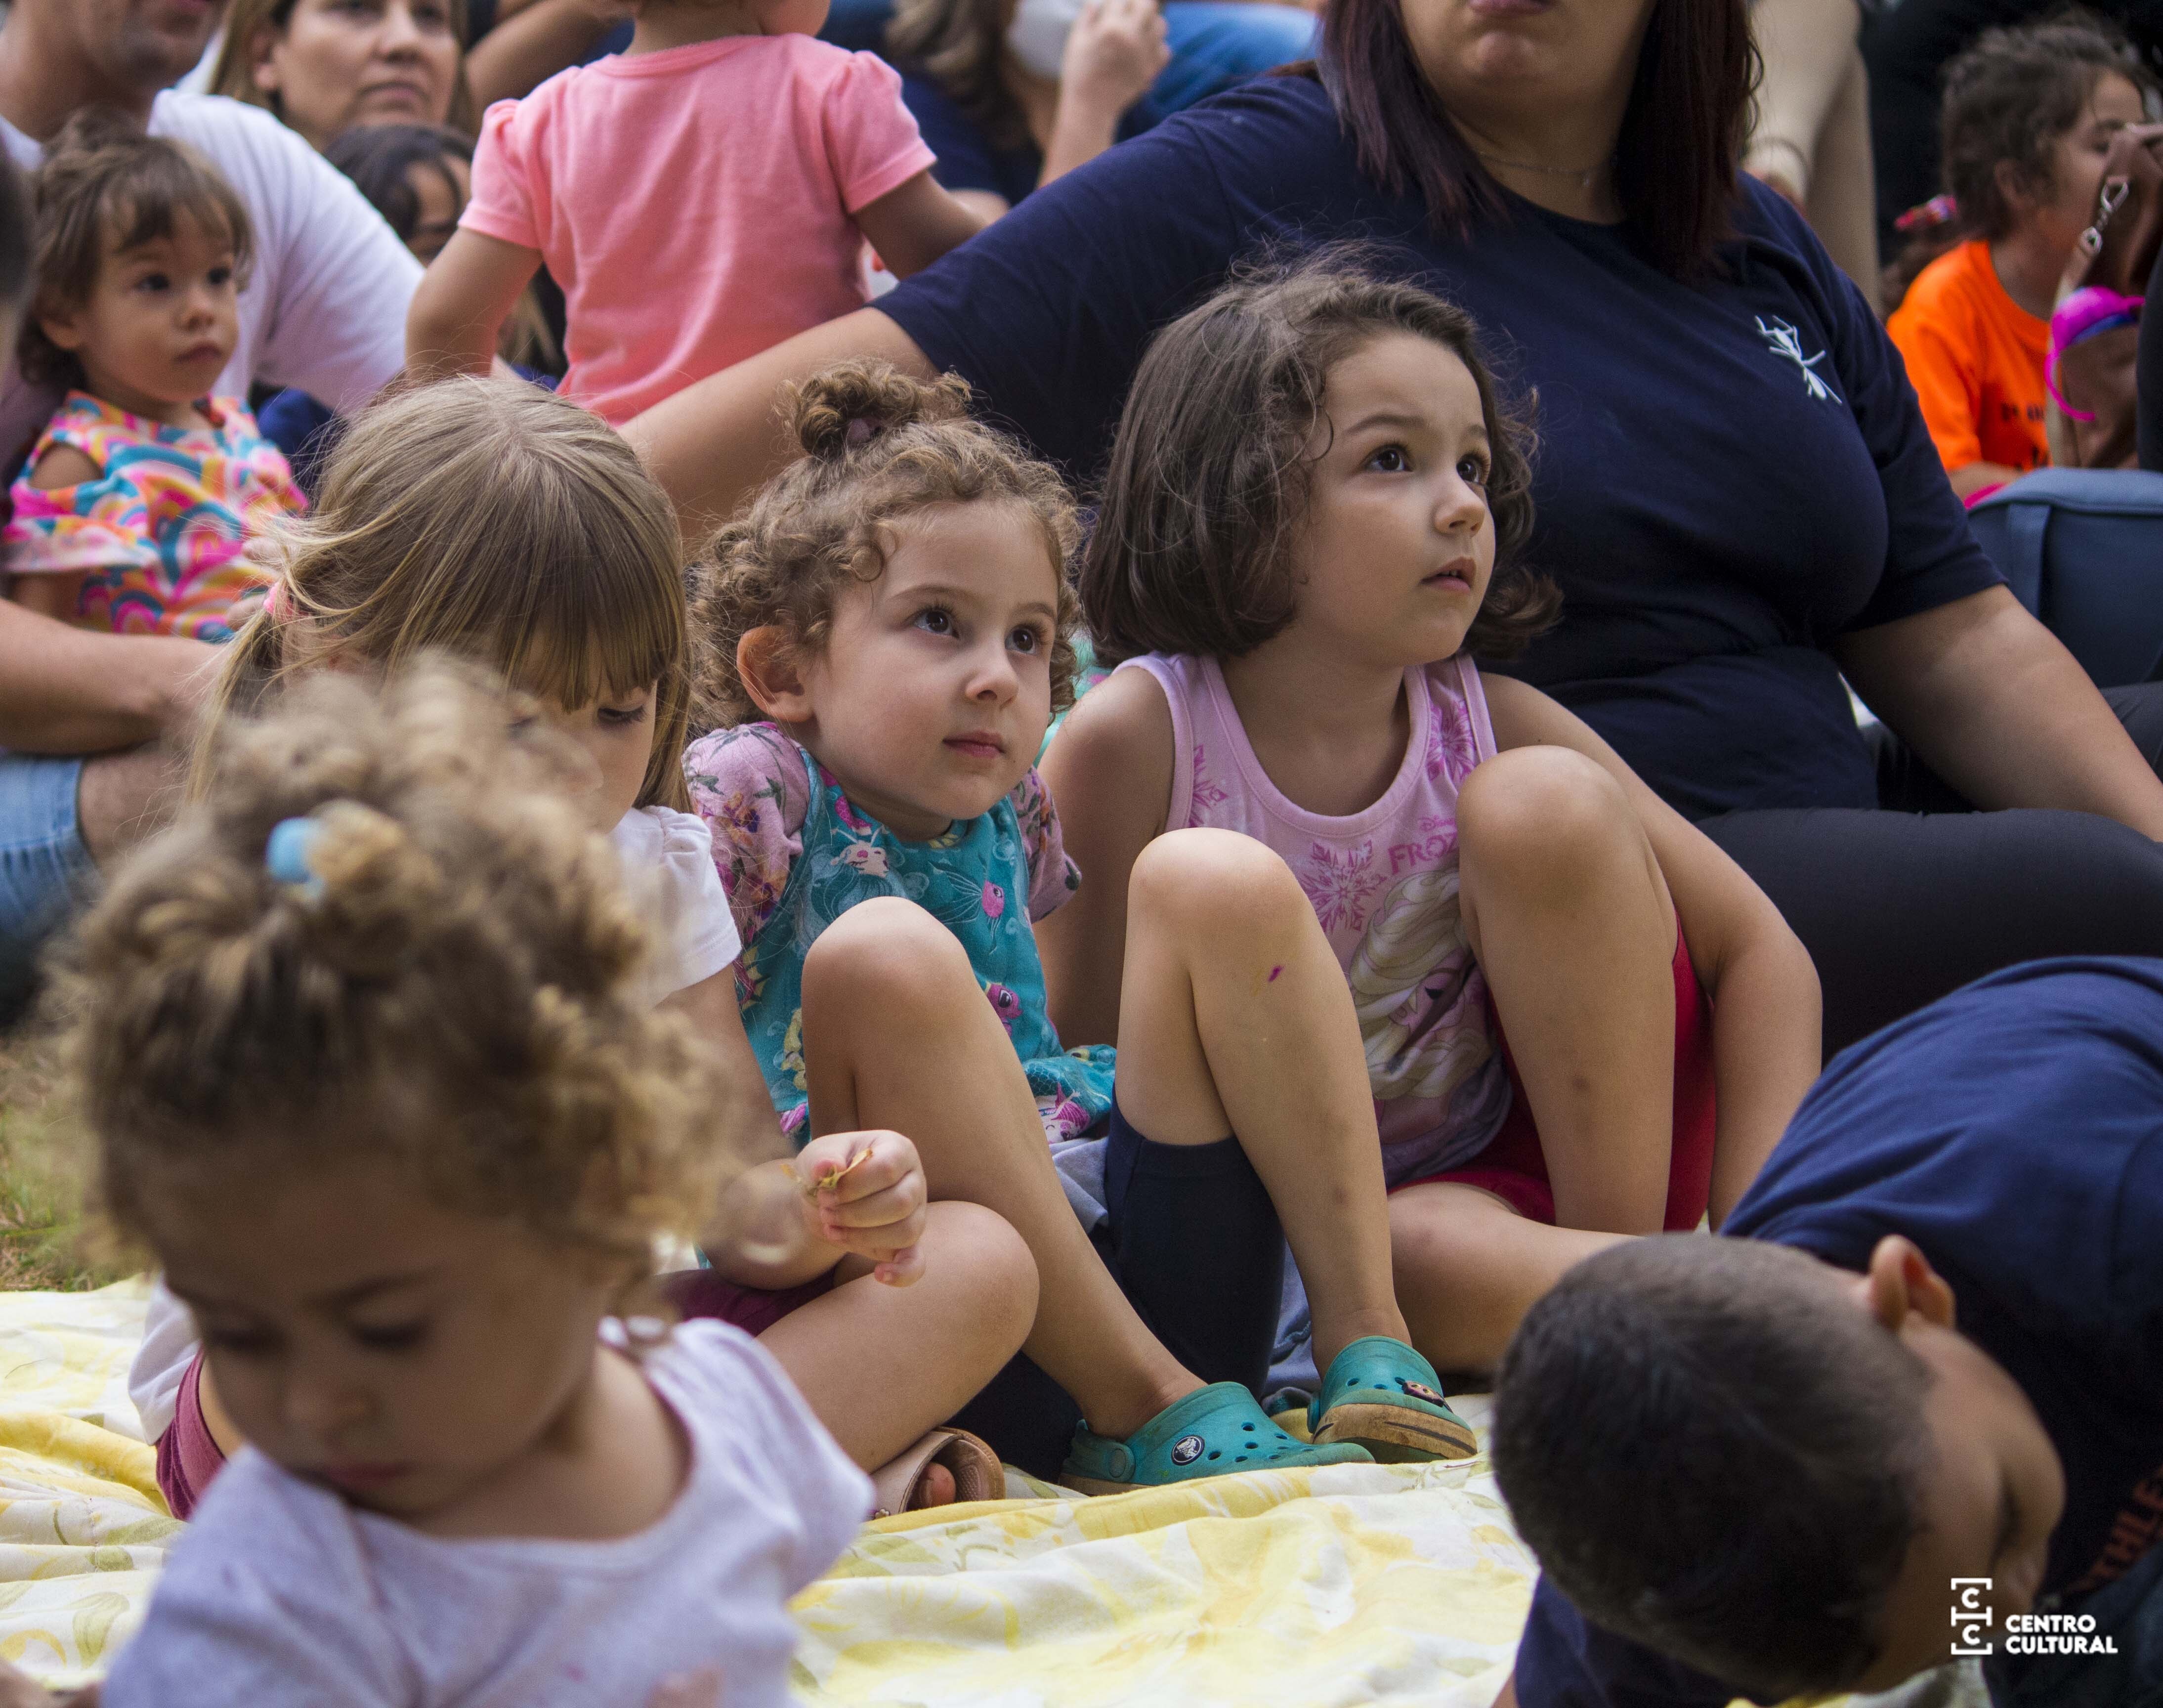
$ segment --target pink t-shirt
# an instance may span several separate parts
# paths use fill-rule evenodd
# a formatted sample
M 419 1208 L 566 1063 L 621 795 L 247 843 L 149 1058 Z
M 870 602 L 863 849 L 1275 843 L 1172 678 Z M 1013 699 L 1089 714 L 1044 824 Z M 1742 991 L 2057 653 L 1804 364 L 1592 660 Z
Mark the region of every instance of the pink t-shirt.
M 1411 736 L 1397 774 L 1380 798 L 1359 814 L 1333 818 L 1307 811 L 1277 790 L 1252 748 L 1217 660 L 1188 655 L 1147 654 L 1118 667 L 1148 673 L 1165 692 L 1173 725 L 1176 762 L 1165 827 L 1207 826 L 1232 830 L 1263 841 L 1285 859 L 1307 893 L 1349 982 L 1364 1046 L 1390 1185 L 1464 1166 L 1493 1139 L 1510 1107 L 1508 1074 L 1490 1032 L 1484 978 L 1465 937 L 1459 901 L 1457 798 L 1465 779 L 1496 747 L 1478 669 L 1464 654 L 1405 673 Z
M 820 322 L 864 306 L 861 235 L 851 216 L 930 167 L 935 160 L 902 100 L 898 75 L 872 54 L 847 52 L 803 34 L 731 37 L 646 55 L 613 57 L 560 73 L 521 101 L 495 102 L 484 116 L 463 227 L 540 253 L 567 298 L 568 372 L 563 390 L 612 423 L 620 423 L 689 385 Z

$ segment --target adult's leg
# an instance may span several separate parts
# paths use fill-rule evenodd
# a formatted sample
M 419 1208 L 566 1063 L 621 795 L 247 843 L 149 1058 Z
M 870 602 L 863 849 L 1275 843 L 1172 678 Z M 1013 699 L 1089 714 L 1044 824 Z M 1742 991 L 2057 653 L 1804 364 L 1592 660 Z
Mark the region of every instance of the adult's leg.
M 88 763 L 85 760 L 0 752 L 0 1027 L 22 1014 L 36 990 L 38 956 L 50 932 L 87 901 L 96 888 L 97 865 L 85 841 L 77 804 Z
M 1752 18 L 1765 64 L 1755 123 L 1744 158 L 1745 168 L 1773 182 L 1799 202 L 1832 257 L 1876 307 L 1878 288 L 1874 185 L 1871 176 L 1867 75 L 1857 42 L 1860 18 L 1856 0 L 1758 0 Z
M 1202 1383 L 1149 1333 L 1078 1223 L 1053 1165 L 1031 1092 L 1008 1037 L 986 1000 L 961 944 L 921 908 L 882 898 L 851 908 L 814 942 L 803 971 L 804 1031 L 811 1124 L 815 1133 L 879 1128 L 908 1134 L 919 1150 L 932 1198 L 971 1201 L 998 1213 L 1028 1246 L 1039 1275 L 1039 1307 L 1024 1348 L 1032 1360 L 1075 1397 L 1096 1433 L 1123 1438 Z
M 1819 139 L 1815 173 L 1807 206 L 1808 217 L 1834 260 L 1857 286 L 1873 312 L 1881 312 L 1882 258 L 1877 228 L 1875 172 L 1870 136 L 1867 71 L 1859 49 L 1851 45 L 1846 55 L 1845 68 Z
M 1936 814 L 1830 809 L 1733 812 L 1699 825 L 1765 890 L 1810 952 L 1822 985 L 1827 1056 L 1986 973 L 2024 961 L 2079 953 L 2163 956 L 2163 848 L 2116 822 L 2086 814 L 2041 809 Z

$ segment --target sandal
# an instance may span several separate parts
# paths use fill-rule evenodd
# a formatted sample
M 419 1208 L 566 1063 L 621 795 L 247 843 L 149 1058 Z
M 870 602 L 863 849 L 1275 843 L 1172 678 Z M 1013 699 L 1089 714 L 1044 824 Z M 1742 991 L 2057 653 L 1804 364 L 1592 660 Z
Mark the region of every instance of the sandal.
M 1247 1387 L 1234 1382 L 1221 1382 L 1203 1387 L 1166 1408 L 1125 1441 L 1096 1434 L 1085 1422 L 1076 1427 L 1073 1445 L 1059 1480 L 1061 1485 L 1094 1496 L 1225 1475 L 1240 1470 L 1290 1470 L 1373 1461 L 1371 1454 L 1357 1444 L 1311 1445 L 1289 1435 L 1268 1417 Z
M 956 1491 L 952 1504 L 1003 1499 L 1006 1490 L 1004 1470 L 996 1454 L 982 1439 L 966 1431 L 944 1427 L 932 1430 L 900 1455 L 872 1474 L 875 1498 L 872 1518 L 882 1518 L 915 1509 L 912 1504 L 927 1471 L 935 1464 L 944 1466 L 953 1477 Z
M 1401 1463 L 1471 1458 L 1479 1451 L 1476 1435 L 1448 1407 L 1432 1365 L 1403 1340 L 1370 1335 L 1349 1343 L 1333 1360 L 1308 1412 L 1309 1430 L 1317 1443 L 1352 1443 L 1366 1449 L 1379 1463 Z

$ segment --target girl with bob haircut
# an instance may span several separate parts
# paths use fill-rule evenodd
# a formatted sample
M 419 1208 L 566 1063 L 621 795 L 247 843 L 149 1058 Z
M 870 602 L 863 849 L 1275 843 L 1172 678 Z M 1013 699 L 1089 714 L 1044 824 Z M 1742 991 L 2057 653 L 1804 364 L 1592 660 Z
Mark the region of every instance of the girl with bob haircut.
M 1469 317 L 1428 292 L 1363 273 L 1354 257 L 1244 275 L 1165 331 L 1144 360 L 1122 423 L 1082 580 L 1085 614 L 1101 656 L 1119 668 L 1076 710 L 1045 762 L 1084 877 L 1073 903 L 1043 930 L 1053 1014 L 1069 1039 L 1108 1040 L 1131 1024 L 1123 973 L 1144 941 L 1128 914 L 1129 877 L 1164 838 L 1206 827 L 1249 836 L 1283 856 L 1311 904 L 1356 1010 L 1380 1143 L 1398 1299 L 1422 1354 L 1446 1370 L 1492 1369 L 1525 1307 L 1579 1258 L 1620 1237 L 1720 1223 L 1753 1177 L 1818 1069 L 1816 983 L 1807 956 L 1762 893 L 1576 718 L 1538 691 L 1475 663 L 1512 658 L 1554 616 L 1555 590 L 1523 561 L 1532 518 L 1521 428 L 1502 411 Z
M 283 536 L 270 600 L 228 651 L 196 783 L 209 787 L 219 726 L 272 709 L 294 685 L 327 672 L 390 678 L 432 653 L 469 662 L 513 690 L 519 719 L 549 727 L 581 755 L 578 801 L 594 831 L 607 836 L 658 929 L 645 987 L 648 1000 L 683 1012 L 731 1066 L 727 1092 L 707 1109 L 716 1143 L 769 1156 L 783 1150 L 731 998 L 739 943 L 704 823 L 689 810 L 681 765 L 691 689 L 691 642 L 673 516 L 625 443 L 585 410 L 521 382 L 462 380 L 392 396 L 359 417 L 328 462 L 321 505 L 308 525 Z M 852 1457 L 881 1473 L 878 1502 L 891 1511 L 945 1497 L 992 1473 L 987 1453 L 927 1434 L 987 1382 L 1021 1344 L 1034 1292 L 1026 1250 L 995 1218 L 969 1205 L 924 1211 L 921 1172 L 909 1141 L 895 1134 L 835 1133 L 798 1160 L 796 1181 L 847 1178 L 779 1208 L 757 1179 L 703 1208 L 704 1230 L 717 1252 L 741 1240 L 813 1264 L 820 1283 L 789 1301 L 805 1307 L 786 1326 L 770 1297 L 723 1286 L 704 1268 L 671 1279 L 671 1298 L 686 1314 L 719 1317 L 761 1335 Z M 221 1418 L 215 1381 L 204 1381 L 186 1315 L 160 1300 L 130 1381 L 160 1453 L 161 1480 L 176 1512 L 198 1500 L 239 1438 Z M 877 1381 L 883 1405 L 860 1405 L 864 1381 Z
M 737 975 L 744 1019 L 784 1131 L 802 1137 L 861 1125 L 915 1134 L 932 1196 L 988 1206 L 1019 1232 L 1034 1257 L 1040 1299 L 1024 1349 L 1082 1411 L 1059 1479 L 1093 1495 L 1270 1466 L 1466 1456 L 1475 1449 L 1393 1303 L 1378 1150 L 1354 1017 L 1328 945 L 1283 862 L 1255 842 L 1205 830 L 1167 837 L 1131 867 L 1136 951 L 1124 963 L 1129 1030 L 1106 1047 L 1069 1051 L 1050 1019 L 1032 922 L 1055 914 L 1083 880 L 1063 851 L 1059 815 L 1032 768 L 1053 713 L 1071 698 L 1074 507 L 1055 473 L 966 414 L 966 389 L 855 363 L 797 387 L 789 409 L 801 453 L 712 543 L 696 616 L 715 643 L 710 692 L 725 728 L 693 744 L 684 761 L 747 946 Z M 1302 1262 L 1333 1387 L 1307 1446 L 1277 1428 L 1256 1403 L 1274 1336 L 1284 1238 Z M 739 1278 L 783 1288 L 803 1276 L 779 1265 Z M 1241 1237 L 1260 1218 L 1273 1230 L 1259 1245 Z M 1000 1443 L 1026 1465 L 1042 1448 Z
M 646 989 L 653 945 L 606 841 L 566 785 L 582 757 L 549 735 L 510 735 L 497 690 L 431 669 L 377 689 L 350 678 L 317 678 L 258 725 L 227 725 L 212 749 L 206 794 L 125 866 L 85 925 L 72 1060 L 113 1222 L 156 1259 L 202 1327 L 223 1406 L 251 1445 L 223 1472 L 102 1690 L 114 1708 L 292 1700 L 512 1705 L 560 1695 L 567 1674 L 606 1701 L 643 1704 L 668 1680 L 727 1672 L 731 1701 L 778 1706 L 795 1642 L 787 1605 L 854 1535 L 871 1491 L 767 1353 L 736 1328 L 703 1321 L 669 1331 L 637 1311 L 661 1234 L 692 1234 L 743 1155 L 714 1134 L 710 1111 L 730 1096 L 727 1065 L 685 1017 L 653 1007 Z

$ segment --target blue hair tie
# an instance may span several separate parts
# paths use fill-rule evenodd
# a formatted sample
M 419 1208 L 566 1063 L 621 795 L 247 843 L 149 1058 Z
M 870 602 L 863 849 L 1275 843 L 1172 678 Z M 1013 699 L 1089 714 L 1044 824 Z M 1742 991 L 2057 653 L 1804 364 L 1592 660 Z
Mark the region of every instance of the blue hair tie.
M 272 878 L 281 883 L 299 888 L 308 900 L 320 898 L 325 888 L 322 879 L 312 870 L 307 857 L 324 826 L 319 820 L 311 817 L 292 817 L 279 822 L 271 830 L 265 848 L 265 864 Z

